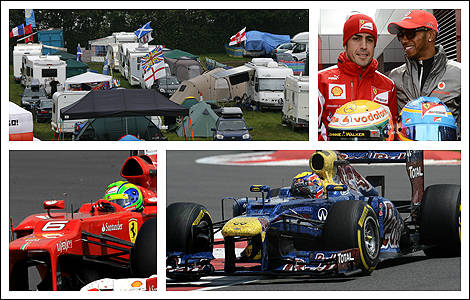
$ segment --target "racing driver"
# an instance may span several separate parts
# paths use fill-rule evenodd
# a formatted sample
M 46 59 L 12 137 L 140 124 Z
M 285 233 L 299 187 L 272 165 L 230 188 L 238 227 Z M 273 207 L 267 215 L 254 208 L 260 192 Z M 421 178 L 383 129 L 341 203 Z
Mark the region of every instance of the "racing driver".
M 373 58 L 374 54 L 374 50 L 377 42 L 377 28 L 373 20 L 369 16 L 362 14 L 354 14 L 348 18 L 343 27 L 343 46 L 345 51 L 340 54 L 336 65 L 319 72 L 318 76 L 319 100 L 318 115 L 319 113 L 318 136 L 319 140 L 327 140 L 326 135 L 326 130 L 331 119 L 337 109 L 346 103 L 355 100 L 369 100 L 388 107 L 395 123 L 397 116 L 396 89 L 392 80 L 386 76 L 377 71 L 378 61 Z

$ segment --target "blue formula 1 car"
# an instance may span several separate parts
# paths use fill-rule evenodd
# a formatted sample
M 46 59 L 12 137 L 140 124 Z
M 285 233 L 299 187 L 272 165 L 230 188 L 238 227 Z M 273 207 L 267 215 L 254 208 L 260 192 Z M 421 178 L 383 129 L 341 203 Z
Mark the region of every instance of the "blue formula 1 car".
M 207 209 L 201 205 L 192 203 L 173 203 L 167 207 L 167 277 L 177 280 L 196 280 L 205 275 L 242 275 L 307 274 L 323 276 L 351 275 L 357 273 L 370 274 L 380 261 L 422 250 L 429 256 L 460 256 L 460 185 L 441 184 L 424 187 L 423 151 L 318 151 L 311 155 L 309 163 L 313 173 L 321 179 L 323 191 L 321 197 L 307 198 L 293 195 L 290 187 L 272 189 L 268 186 L 254 185 L 249 190 L 261 193 L 261 197 L 231 198 L 222 199 L 222 222 L 213 222 Z M 352 167 L 354 163 L 401 163 L 405 164 L 412 190 L 411 200 L 391 200 L 384 197 L 385 187 L 385 176 L 362 176 Z M 222 232 L 225 253 L 223 270 L 215 270 L 213 262 L 214 233 Z M 233 218 L 225 220 L 223 213 L 224 201 L 233 200 Z M 243 241 L 244 251 L 236 253 L 234 245 Z

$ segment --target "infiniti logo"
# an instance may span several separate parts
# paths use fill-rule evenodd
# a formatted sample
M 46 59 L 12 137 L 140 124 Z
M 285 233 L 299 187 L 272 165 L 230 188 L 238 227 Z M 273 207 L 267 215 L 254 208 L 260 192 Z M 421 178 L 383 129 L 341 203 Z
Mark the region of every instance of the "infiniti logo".
M 325 221 L 327 217 L 328 213 L 327 209 L 322 207 L 318 211 L 318 219 L 321 221 Z

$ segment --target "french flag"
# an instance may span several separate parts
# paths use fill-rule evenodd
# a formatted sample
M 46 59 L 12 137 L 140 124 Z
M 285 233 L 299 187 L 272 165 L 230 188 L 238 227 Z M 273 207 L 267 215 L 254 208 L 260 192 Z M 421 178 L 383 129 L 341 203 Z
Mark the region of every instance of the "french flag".
M 24 23 L 12 29 L 9 35 L 10 38 L 24 35 L 25 33 Z

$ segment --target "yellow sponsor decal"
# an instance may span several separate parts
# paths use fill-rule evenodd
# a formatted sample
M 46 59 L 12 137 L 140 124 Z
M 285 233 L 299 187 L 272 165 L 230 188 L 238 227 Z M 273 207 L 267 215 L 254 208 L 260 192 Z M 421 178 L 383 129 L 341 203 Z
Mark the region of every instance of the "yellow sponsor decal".
M 202 208 L 194 222 L 192 224 L 193 226 L 197 226 L 204 216 L 206 213 L 211 219 L 211 217 L 208 211 L 203 209 Z
M 262 226 L 258 219 L 253 217 L 237 217 L 232 219 L 225 224 L 222 229 L 222 234 L 224 237 L 237 236 L 254 236 L 262 234 Z
M 138 224 L 136 220 L 135 219 L 131 219 L 130 221 L 129 219 L 129 226 L 128 226 L 130 242 L 135 243 L 136 237 L 137 237 L 138 229 Z
M 362 228 L 367 214 L 368 208 L 366 205 L 363 210 L 362 214 L 358 223 L 358 225 Z

